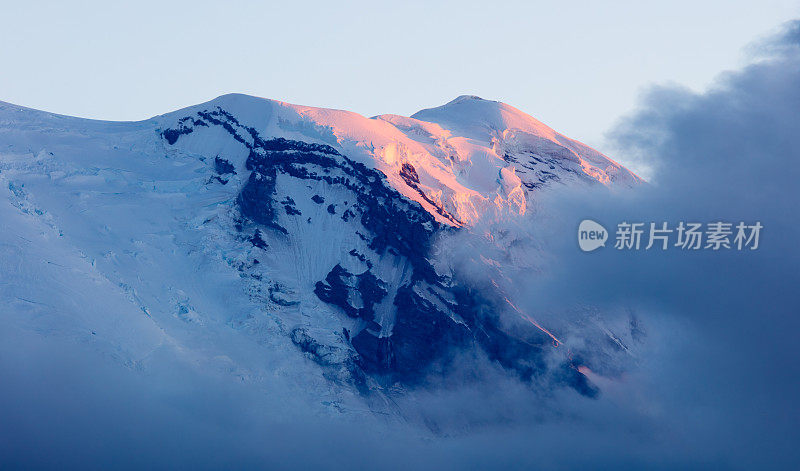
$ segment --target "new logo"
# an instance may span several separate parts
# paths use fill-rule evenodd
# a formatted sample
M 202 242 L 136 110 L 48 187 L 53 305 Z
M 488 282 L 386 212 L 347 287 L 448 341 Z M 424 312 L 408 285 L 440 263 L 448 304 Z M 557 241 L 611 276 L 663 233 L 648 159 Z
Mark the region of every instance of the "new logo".
M 578 243 L 581 250 L 585 252 L 590 252 L 596 250 L 597 248 L 605 246 L 605 243 L 608 238 L 608 232 L 603 226 L 596 222 L 588 219 L 581 222 L 578 229 Z

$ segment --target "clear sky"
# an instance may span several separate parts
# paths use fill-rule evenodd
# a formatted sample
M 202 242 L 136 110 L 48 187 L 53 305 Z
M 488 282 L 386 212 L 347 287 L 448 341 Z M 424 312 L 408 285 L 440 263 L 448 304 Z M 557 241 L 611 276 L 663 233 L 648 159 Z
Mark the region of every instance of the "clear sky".
M 603 135 L 621 115 L 630 112 L 643 88 L 652 83 L 677 82 L 698 90 L 708 85 L 718 72 L 746 62 L 742 47 L 800 13 L 800 1 L 643 1 L 457 2 L 412 1 L 376 2 L 203 2 L 14 2 L 2 0 L 0 26 L 0 100 L 70 115 L 113 120 L 141 119 L 207 100 L 224 93 L 239 92 L 301 104 L 346 109 L 369 116 L 384 113 L 408 115 L 420 109 L 440 105 L 463 93 L 504 101 L 532 115 L 569 136 L 606 151 Z

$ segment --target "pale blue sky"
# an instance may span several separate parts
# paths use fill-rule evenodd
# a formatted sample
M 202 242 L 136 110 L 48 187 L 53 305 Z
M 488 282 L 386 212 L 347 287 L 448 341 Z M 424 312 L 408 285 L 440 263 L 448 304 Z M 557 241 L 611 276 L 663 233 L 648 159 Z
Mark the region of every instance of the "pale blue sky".
M 800 13 L 799 1 L 679 1 L 659 2 L 624 1 L 520 2 L 427 2 L 405 1 L 383 2 L 137 2 L 134 6 L 101 2 L 2 2 L 0 36 L 0 100 L 65 114 L 104 119 L 141 119 L 236 91 L 300 104 L 347 109 L 369 116 L 383 113 L 410 114 L 424 107 L 436 106 L 464 93 L 508 102 L 566 134 L 607 152 L 603 134 L 623 114 L 631 110 L 644 86 L 653 83 L 677 82 L 699 90 L 708 85 L 718 72 L 745 63 L 742 47 Z

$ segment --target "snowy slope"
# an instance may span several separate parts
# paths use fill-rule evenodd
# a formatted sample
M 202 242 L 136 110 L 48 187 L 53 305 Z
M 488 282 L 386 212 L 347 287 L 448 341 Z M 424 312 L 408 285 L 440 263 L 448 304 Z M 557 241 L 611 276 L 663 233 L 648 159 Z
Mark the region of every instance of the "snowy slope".
M 420 385 L 428 375 L 447 375 L 454 352 L 477 351 L 520 378 L 565 385 L 591 396 L 597 391 L 568 359 L 551 358 L 552 334 L 539 327 L 510 335 L 496 313 L 516 309 L 499 293 L 466 285 L 457 273 L 437 271 L 433 249 L 438 239 L 483 221 L 524 216 L 535 195 L 553 185 L 635 186 L 640 179 L 594 150 L 561 135 L 509 105 L 463 96 L 441 107 L 422 111 L 410 118 L 390 115 L 367 118 L 351 112 L 306 107 L 241 95 L 226 95 L 212 101 L 140 122 L 102 122 L 60 116 L 0 103 L 0 214 L 3 220 L 0 284 L 3 326 L 78 341 L 128 367 L 147 371 L 154 358 L 170 355 L 193 369 L 209 370 L 264 388 L 278 380 L 337 410 L 357 409 L 366 396 L 388 394 L 389 388 Z M 388 407 L 372 401 L 371 408 Z

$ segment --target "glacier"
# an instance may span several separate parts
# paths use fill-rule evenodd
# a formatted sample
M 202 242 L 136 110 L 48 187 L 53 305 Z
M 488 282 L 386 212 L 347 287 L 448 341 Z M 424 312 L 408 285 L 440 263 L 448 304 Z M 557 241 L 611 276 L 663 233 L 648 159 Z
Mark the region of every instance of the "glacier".
M 544 209 L 541 196 L 557 188 L 604 187 L 613 192 L 635 187 L 643 181 L 623 166 L 504 103 L 466 96 L 410 116 L 384 115 L 368 118 L 351 112 L 302 106 L 235 94 L 139 122 L 105 122 L 62 116 L 5 103 L 0 104 L 0 243 L 2 322 L 5 335 L 31 336 L 61 345 L 74 345 L 111 364 L 146 377 L 167 362 L 173 367 L 250 385 L 254 391 L 281 391 L 323 414 L 385 417 L 435 430 L 442 428 L 414 411 L 413 392 L 440 386 L 451 377 L 481 381 L 481 373 L 474 363 L 484 362 L 540 392 L 563 388 L 591 398 L 602 392 L 588 377 L 600 373 L 618 374 L 642 330 L 627 316 L 617 327 L 597 326 L 588 333 L 567 324 L 545 325 L 524 312 L 499 278 L 529 266 L 502 266 L 486 253 L 478 254 L 478 269 L 499 274 L 488 283 L 476 283 L 451 260 L 463 233 L 490 238 L 494 250 L 507 254 L 513 241 L 496 236 L 498 229 Z M 291 407 L 274 413 L 291 417 Z

